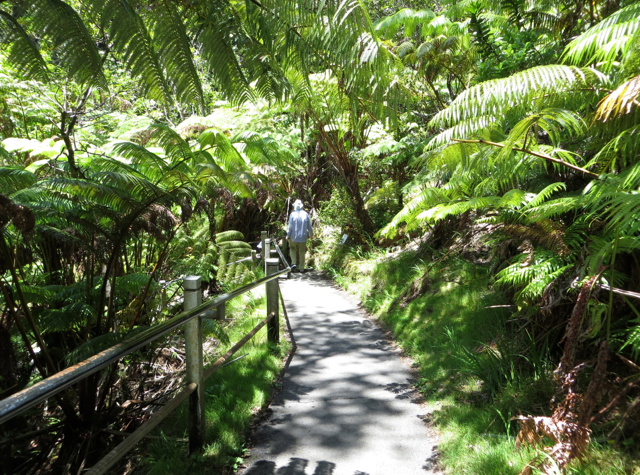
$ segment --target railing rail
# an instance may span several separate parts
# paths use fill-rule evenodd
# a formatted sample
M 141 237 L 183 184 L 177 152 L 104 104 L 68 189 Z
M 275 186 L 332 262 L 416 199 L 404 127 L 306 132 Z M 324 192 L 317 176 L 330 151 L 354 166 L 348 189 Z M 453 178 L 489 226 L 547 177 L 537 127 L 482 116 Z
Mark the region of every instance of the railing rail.
M 140 440 L 152 430 L 185 399 L 190 398 L 190 452 L 202 448 L 204 425 L 204 395 L 202 383 L 218 369 L 253 336 L 264 326 L 268 324 L 268 337 L 270 342 L 275 343 L 279 342 L 278 327 L 278 300 L 279 292 L 277 279 L 291 270 L 278 246 L 274 245 L 287 267 L 283 270 L 278 270 L 280 259 L 270 259 L 268 254 L 263 257 L 267 276 L 251 283 L 202 303 L 197 298 L 197 304 L 187 302 L 187 285 L 185 285 L 185 311 L 174 317 L 125 340 L 83 361 L 49 377 L 0 401 L 0 424 L 5 422 L 71 386 L 153 341 L 184 325 L 187 347 L 187 386 L 179 395 L 175 397 L 91 469 L 87 473 L 97 475 L 106 471 Z M 267 317 L 224 355 L 206 369 L 202 369 L 202 352 L 200 322 L 200 318 L 218 318 L 223 315 L 226 302 L 262 285 L 267 287 Z M 189 336 L 189 327 L 196 321 L 196 337 Z M 196 279 L 199 286 L 200 278 L 194 276 L 185 278 L 185 284 L 191 279 Z M 189 352 L 197 356 L 198 361 L 189 361 Z M 193 376 L 193 364 L 200 370 Z M 210 309 L 217 308 L 217 312 L 212 315 Z

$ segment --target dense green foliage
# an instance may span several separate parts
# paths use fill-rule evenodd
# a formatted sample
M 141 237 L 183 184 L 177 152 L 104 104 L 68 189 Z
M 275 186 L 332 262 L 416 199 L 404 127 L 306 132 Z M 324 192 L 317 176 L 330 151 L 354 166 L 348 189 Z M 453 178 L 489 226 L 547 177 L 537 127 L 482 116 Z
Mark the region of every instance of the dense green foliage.
M 346 248 L 332 245 L 345 232 L 362 257 L 371 249 L 426 241 L 433 252 L 420 254 L 411 282 L 380 280 L 403 311 L 373 301 L 372 308 L 395 315 L 389 323 L 410 348 L 428 376 L 461 367 L 479 380 L 476 390 L 497 406 L 505 427 L 509 415 L 520 414 L 521 440 L 547 444 L 523 473 L 573 470 L 594 437 L 626 451 L 638 440 L 640 326 L 638 248 L 640 45 L 640 2 L 631 0 L 555 0 L 393 1 L 237 0 L 176 2 L 133 0 L 11 0 L 0 2 L 0 313 L 0 396 L 7 396 L 175 313 L 180 275 L 202 274 L 209 294 L 236 286 L 256 276 L 250 266 L 234 262 L 245 257 L 262 229 L 281 232 L 293 197 L 307 201 L 317 222 L 332 266 L 340 266 Z M 173 339 L 130 360 L 125 370 L 115 366 L 1 430 L 5 439 L 24 426 L 43 431 L 36 441 L 3 453 L 2 468 L 27 473 L 54 461 L 54 471 L 77 472 L 113 443 L 113 436 L 88 437 L 104 428 L 130 427 L 122 403 L 144 396 L 142 385 L 124 382 L 145 374 L 145 362 Z M 458 337 L 464 325 L 433 335 L 445 304 L 433 296 L 415 305 L 443 273 L 460 274 L 476 281 L 456 298 L 461 320 L 490 321 L 496 314 L 483 307 L 502 304 L 500 325 L 485 325 L 474 342 Z M 520 355 L 524 373 L 546 388 L 534 404 L 500 406 L 517 388 L 509 355 Z M 423 362 L 419 352 L 443 344 L 455 345 L 455 359 Z M 478 262 L 444 268 L 438 253 Z M 206 330 L 217 342 L 226 340 L 224 328 L 213 324 Z

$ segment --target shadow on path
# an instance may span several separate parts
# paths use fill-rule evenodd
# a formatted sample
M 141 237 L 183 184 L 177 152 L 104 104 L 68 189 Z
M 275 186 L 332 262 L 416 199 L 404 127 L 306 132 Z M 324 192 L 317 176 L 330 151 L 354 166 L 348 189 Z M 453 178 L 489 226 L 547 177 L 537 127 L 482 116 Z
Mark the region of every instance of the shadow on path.
M 408 370 L 401 360 L 399 351 L 353 302 L 349 301 L 329 280 L 315 272 L 296 275 L 281 286 L 298 347 L 285 375 L 282 389 L 270 407 L 270 417 L 256 430 L 247 469 L 242 475 L 386 475 L 392 473 L 407 475 L 435 473 L 427 462 L 433 455 L 434 437 L 421 420 L 424 411 Z
M 288 465 L 286 467 L 282 467 L 276 470 L 276 463 L 269 461 L 259 461 L 249 470 L 244 475 L 309 475 L 310 472 L 307 472 L 307 468 L 309 464 L 308 460 L 300 458 L 291 458 Z M 335 463 L 323 461 L 318 462 L 312 475 L 332 475 L 336 466 Z M 361 472 L 356 475 L 368 475 Z

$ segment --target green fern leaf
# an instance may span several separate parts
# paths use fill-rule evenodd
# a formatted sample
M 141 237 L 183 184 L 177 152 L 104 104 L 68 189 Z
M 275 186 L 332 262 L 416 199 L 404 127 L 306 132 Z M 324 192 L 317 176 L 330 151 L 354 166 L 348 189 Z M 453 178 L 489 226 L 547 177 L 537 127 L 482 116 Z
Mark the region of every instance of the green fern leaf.
M 231 6 L 228 1 L 217 1 L 215 2 L 207 2 L 205 9 L 192 26 L 195 33 L 196 41 L 203 46 L 201 54 L 218 85 L 231 99 L 234 104 L 238 104 L 254 99 L 249 83 L 237 57 L 234 39 L 245 44 L 250 41 L 241 25 L 241 19 Z
M 242 233 L 238 231 L 232 230 L 221 232 L 216 235 L 216 244 L 220 245 L 221 244 L 227 242 L 237 241 L 241 241 L 244 237 Z
M 32 0 L 33 12 L 33 26 L 45 37 L 51 41 L 53 47 L 58 51 L 60 63 L 64 65 L 70 78 L 84 86 L 96 86 L 106 90 L 108 86 L 102 67 L 102 59 L 88 30 L 85 23 L 71 6 L 60 0 Z
M 460 127 L 464 124 L 484 118 L 478 125 L 472 125 L 458 132 L 468 135 L 485 128 L 492 118 L 503 117 L 517 108 L 528 110 L 534 105 L 539 106 L 552 103 L 557 98 L 580 87 L 591 86 L 600 82 L 602 78 L 593 70 L 561 65 L 549 65 L 536 67 L 516 73 L 506 78 L 486 81 L 466 90 L 458 96 L 450 106 L 437 114 L 429 123 L 434 127 Z
M 626 52 L 633 36 L 640 28 L 640 3 L 636 2 L 617 11 L 598 23 L 567 45 L 564 54 L 564 59 L 573 64 L 583 64 L 602 63 L 599 67 L 608 70 L 614 66 L 613 61 Z
M 126 0 L 103 0 L 92 3 L 92 13 L 101 19 L 103 28 L 108 31 L 115 52 L 121 54 L 125 64 L 132 74 L 141 80 L 142 93 L 161 103 L 172 104 L 172 95 L 152 39 L 142 18 L 135 8 Z
M 36 175 L 20 167 L 0 167 L 0 187 L 1 191 L 9 196 L 16 191 L 33 186 L 37 181 Z
M 25 31 L 19 23 L 7 12 L 0 10 L 0 36 L 3 36 L 3 42 L 9 43 L 7 60 L 16 67 L 19 72 L 21 72 L 26 79 L 34 79 L 46 82 L 48 79 L 48 72 L 46 64 L 39 51 L 38 47 L 34 41 Z
M 159 0 L 152 16 L 154 22 L 153 33 L 154 42 L 157 46 L 158 56 L 167 72 L 167 77 L 174 87 L 178 100 L 184 104 L 196 104 L 198 112 L 204 109 L 204 95 L 201 82 L 194 63 L 191 46 L 184 23 L 178 14 L 175 3 L 165 0 Z

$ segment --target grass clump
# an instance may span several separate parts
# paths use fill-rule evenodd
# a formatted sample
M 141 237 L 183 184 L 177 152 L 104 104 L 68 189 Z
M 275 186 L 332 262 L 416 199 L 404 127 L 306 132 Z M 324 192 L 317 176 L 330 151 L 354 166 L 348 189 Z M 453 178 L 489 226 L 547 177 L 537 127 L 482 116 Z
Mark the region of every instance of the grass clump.
M 283 366 L 283 359 L 289 349 L 289 343 L 282 337 L 280 345 L 276 347 L 267 343 L 266 325 L 230 359 L 244 356 L 213 374 L 205 383 L 206 407 L 206 445 L 202 454 L 188 456 L 188 443 L 177 442 L 175 438 L 187 438 L 187 407 L 184 403 L 161 427 L 159 431 L 161 438 L 150 443 L 146 449 L 146 456 L 143 460 L 144 473 L 156 475 L 205 474 L 217 475 L 234 473 L 246 455 L 245 438 L 254 417 L 269 401 L 275 381 Z M 230 342 L 237 342 L 267 315 L 265 298 L 253 298 L 245 295 L 227 304 L 227 317 L 233 320 L 225 329 Z M 226 351 L 231 344 L 218 348 L 215 355 L 210 355 L 211 362 Z M 281 315 L 281 336 L 285 331 L 284 323 Z

